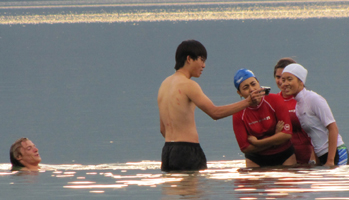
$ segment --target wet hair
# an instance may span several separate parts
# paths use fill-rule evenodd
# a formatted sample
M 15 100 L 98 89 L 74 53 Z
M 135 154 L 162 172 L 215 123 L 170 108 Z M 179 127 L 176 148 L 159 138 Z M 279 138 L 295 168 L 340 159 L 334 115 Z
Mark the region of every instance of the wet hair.
M 183 67 L 188 56 L 194 60 L 197 60 L 199 56 L 200 57 L 203 57 L 206 61 L 207 57 L 207 52 L 204 46 L 199 42 L 195 40 L 185 40 L 187 41 L 183 41 L 177 48 L 175 57 L 176 63 L 174 68 L 177 70 Z
M 18 158 L 18 156 L 22 155 L 20 151 L 20 149 L 22 146 L 22 142 L 28 141 L 30 139 L 26 138 L 20 138 L 13 143 L 10 148 L 10 159 L 12 166 L 12 168 L 25 167 L 17 158 Z
M 274 68 L 274 78 L 276 74 L 276 70 L 282 68 L 280 69 L 284 69 L 287 65 L 294 63 L 296 63 L 296 61 L 291 58 L 287 57 L 283 58 L 281 58 L 277 63 Z

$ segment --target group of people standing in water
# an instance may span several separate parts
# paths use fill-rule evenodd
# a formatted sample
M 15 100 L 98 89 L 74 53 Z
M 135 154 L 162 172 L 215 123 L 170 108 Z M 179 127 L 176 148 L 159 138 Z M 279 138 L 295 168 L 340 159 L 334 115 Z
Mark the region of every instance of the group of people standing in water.
M 164 80 L 159 88 L 158 101 L 160 120 L 160 131 L 165 139 L 165 144 L 162 150 L 162 171 L 202 170 L 207 168 L 205 155 L 200 146 L 194 118 L 194 111 L 196 106 L 215 120 L 232 115 L 233 130 L 240 148 L 245 155 L 246 167 L 259 167 L 285 165 L 290 166 L 298 164 L 306 164 L 327 166 L 342 165 L 348 164 L 348 151 L 339 133 L 337 125 L 327 101 L 317 93 L 306 89 L 305 86 L 308 70 L 291 58 L 283 58 L 279 60 L 274 68 L 274 78 L 280 92 L 276 94 L 269 94 L 260 84 L 256 76 L 251 70 L 242 68 L 235 73 L 234 82 L 237 92 L 244 100 L 224 106 L 216 106 L 203 92 L 199 84 L 192 80 L 191 77 L 200 77 L 207 58 L 207 52 L 205 48 L 200 42 L 193 40 L 186 40 L 179 45 L 176 52 L 175 73 Z
M 161 157 L 161 171 L 177 171 L 202 170 L 207 168 L 207 162 L 206 157 L 200 145 L 194 117 L 195 107 L 199 108 L 215 120 L 231 116 L 235 136 L 241 150 L 245 155 L 246 167 L 257 167 L 304 164 L 331 166 L 348 164 L 348 151 L 339 133 L 337 125 L 327 101 L 317 93 L 306 89 L 305 86 L 308 70 L 291 58 L 283 58 L 278 61 L 274 69 L 274 78 L 280 92 L 276 94 L 269 93 L 266 89 L 261 86 L 256 76 L 251 70 L 243 68 L 238 70 L 235 74 L 233 81 L 239 95 L 245 99 L 238 102 L 221 106 L 217 106 L 206 96 L 197 82 L 193 81 L 192 77 L 199 77 L 205 67 L 205 62 L 207 58 L 207 51 L 201 43 L 195 40 L 185 40 L 177 48 L 175 58 L 176 62 L 175 67 L 176 72 L 163 81 L 158 92 L 158 102 L 160 121 L 160 131 L 165 139 Z M 41 159 L 38 150 L 31 140 L 25 138 L 20 138 L 10 147 L 10 159 L 14 170 L 38 170 Z
M 274 70 L 274 77 L 277 85 L 280 90 L 279 94 L 270 94 L 262 98 L 257 105 L 249 107 L 233 115 L 233 129 L 241 151 L 245 153 L 246 163 L 246 167 L 256 167 L 280 165 L 313 164 L 328 166 L 348 164 L 348 152 L 340 134 L 336 123 L 330 108 L 328 104 L 324 98 L 318 94 L 305 88 L 306 79 L 308 71 L 302 65 L 298 64 L 292 58 L 282 58 L 277 63 Z M 260 88 L 259 82 L 255 75 L 249 70 L 245 69 L 241 69 L 235 74 L 234 81 L 238 94 L 245 98 L 252 91 Z

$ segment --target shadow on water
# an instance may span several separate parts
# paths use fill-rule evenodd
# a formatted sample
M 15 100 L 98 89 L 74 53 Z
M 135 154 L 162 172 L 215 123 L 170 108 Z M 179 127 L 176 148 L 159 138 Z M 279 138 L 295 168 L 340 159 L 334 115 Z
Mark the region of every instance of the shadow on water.
M 1 164 L 0 178 L 11 177 L 9 180 L 12 187 L 25 184 L 38 185 L 49 191 L 52 185 L 61 187 L 63 193 L 81 193 L 87 195 L 92 193 L 100 195 L 103 197 L 111 195 L 127 195 L 131 194 L 146 197 L 158 199 L 224 199 L 228 198 L 241 199 L 349 199 L 349 166 L 332 167 L 334 168 L 309 166 L 254 168 L 245 168 L 244 160 L 234 160 L 232 161 L 214 161 L 208 162 L 209 169 L 197 172 L 182 172 L 164 173 L 160 171 L 160 162 L 156 161 L 148 161 L 124 163 L 92 165 L 42 165 L 42 170 L 38 173 L 10 172 L 7 164 Z

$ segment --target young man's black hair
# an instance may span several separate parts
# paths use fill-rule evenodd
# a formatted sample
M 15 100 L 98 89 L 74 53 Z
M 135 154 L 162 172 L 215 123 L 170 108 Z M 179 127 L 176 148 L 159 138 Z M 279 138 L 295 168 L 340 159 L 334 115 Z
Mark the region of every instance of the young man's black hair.
M 177 70 L 183 67 L 188 56 L 194 60 L 197 60 L 199 56 L 200 57 L 203 57 L 206 61 L 207 57 L 207 52 L 205 47 L 199 42 L 195 40 L 185 40 L 187 41 L 183 41 L 177 48 L 175 57 L 176 63 L 175 67 L 173 67 Z

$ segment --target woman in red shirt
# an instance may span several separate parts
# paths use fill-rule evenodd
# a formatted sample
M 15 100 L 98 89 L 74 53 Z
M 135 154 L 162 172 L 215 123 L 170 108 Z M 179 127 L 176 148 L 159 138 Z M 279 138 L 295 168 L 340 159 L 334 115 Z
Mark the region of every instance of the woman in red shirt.
M 260 101 L 257 106 L 247 108 L 233 115 L 233 127 L 236 138 L 241 150 L 245 154 L 246 162 L 246 167 L 258 167 L 282 165 L 292 165 L 296 164 L 296 159 L 293 146 L 290 140 L 292 136 L 292 126 L 288 110 L 281 96 L 276 94 L 270 94 L 263 97 Z M 237 71 L 234 77 L 234 83 L 238 93 L 241 97 L 248 98 L 251 92 L 260 88 L 259 82 L 251 70 L 241 69 Z
M 296 160 L 298 164 L 316 164 L 316 158 L 312 144 L 310 139 L 306 132 L 302 128 L 299 121 L 297 115 L 296 117 L 295 109 L 297 101 L 295 100 L 293 96 L 289 96 L 285 94 L 281 88 L 282 83 L 281 78 L 282 73 L 285 67 L 290 64 L 297 62 L 291 58 L 281 58 L 277 63 L 274 68 L 274 78 L 277 85 L 281 92 L 277 93 L 283 97 L 284 101 L 286 104 L 289 111 L 290 117 L 292 124 L 293 133 L 292 136 L 291 141 L 295 149 Z

